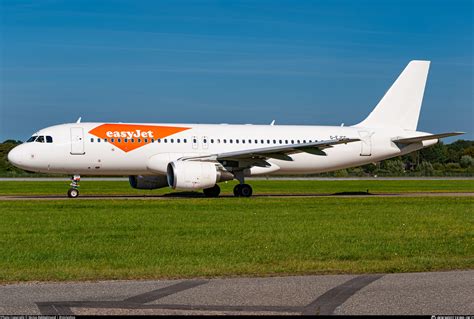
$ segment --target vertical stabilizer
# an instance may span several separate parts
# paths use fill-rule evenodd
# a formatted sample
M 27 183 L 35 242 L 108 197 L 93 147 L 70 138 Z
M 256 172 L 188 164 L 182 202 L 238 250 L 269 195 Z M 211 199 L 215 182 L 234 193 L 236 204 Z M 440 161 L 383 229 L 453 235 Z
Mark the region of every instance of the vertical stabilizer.
M 355 126 L 366 127 L 370 128 L 393 127 L 409 130 L 416 130 L 421 107 L 430 63 L 430 61 L 418 61 L 414 60 L 409 63 L 367 118 Z

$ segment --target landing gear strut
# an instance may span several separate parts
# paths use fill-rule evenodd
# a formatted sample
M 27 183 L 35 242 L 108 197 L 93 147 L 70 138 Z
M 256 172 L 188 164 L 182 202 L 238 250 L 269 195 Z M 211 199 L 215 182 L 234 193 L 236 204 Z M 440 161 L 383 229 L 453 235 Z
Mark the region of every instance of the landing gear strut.
M 239 182 L 241 184 L 237 184 L 234 188 L 233 192 L 235 197 L 250 197 L 252 194 L 252 188 L 250 185 L 246 184 L 245 183 L 243 171 L 239 171 L 234 173 L 235 177 Z
M 216 183 L 213 187 L 205 189 L 203 189 L 203 194 L 204 192 L 205 197 L 218 197 L 220 193 L 220 188 Z
M 71 185 L 70 183 L 71 188 L 68 190 L 67 194 L 69 198 L 75 198 L 79 196 L 79 189 L 80 175 L 74 175 L 71 180 Z

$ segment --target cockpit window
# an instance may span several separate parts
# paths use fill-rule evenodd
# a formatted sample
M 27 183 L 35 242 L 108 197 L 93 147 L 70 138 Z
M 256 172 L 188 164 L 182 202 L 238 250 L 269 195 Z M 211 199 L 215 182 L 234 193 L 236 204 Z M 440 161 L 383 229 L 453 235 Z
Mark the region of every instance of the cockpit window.
M 53 140 L 51 136 L 46 136 L 46 142 L 49 143 L 53 143 Z
M 25 142 L 27 143 L 34 142 L 37 138 L 39 136 L 32 136 Z
M 44 143 L 45 141 L 44 136 L 39 136 L 36 140 L 36 142 L 40 143 Z

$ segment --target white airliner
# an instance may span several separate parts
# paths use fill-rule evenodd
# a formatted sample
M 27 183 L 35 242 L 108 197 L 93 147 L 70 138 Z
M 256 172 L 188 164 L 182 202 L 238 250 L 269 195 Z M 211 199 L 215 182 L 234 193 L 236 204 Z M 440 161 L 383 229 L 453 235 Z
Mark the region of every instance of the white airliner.
M 80 119 L 75 123 L 52 126 L 38 131 L 24 143 L 14 148 L 8 155 L 8 160 L 14 165 L 25 170 L 46 173 L 60 173 L 73 175 L 71 186 L 68 192 L 68 197 L 77 197 L 80 175 L 128 175 L 132 187 L 140 189 L 155 189 L 168 186 L 181 190 L 203 190 L 207 197 L 216 197 L 220 194 L 219 182 L 237 179 L 240 183 L 234 187 L 234 196 L 250 197 L 252 193 L 251 185 L 245 184 L 245 177 L 249 176 L 273 174 L 305 174 L 325 172 L 367 164 L 406 154 L 437 143 L 439 138 L 463 134 L 459 132 L 432 134 L 416 130 L 429 68 L 430 61 L 411 61 L 366 119 L 354 126 L 307 126 L 271 125 L 184 124 L 80 123 Z

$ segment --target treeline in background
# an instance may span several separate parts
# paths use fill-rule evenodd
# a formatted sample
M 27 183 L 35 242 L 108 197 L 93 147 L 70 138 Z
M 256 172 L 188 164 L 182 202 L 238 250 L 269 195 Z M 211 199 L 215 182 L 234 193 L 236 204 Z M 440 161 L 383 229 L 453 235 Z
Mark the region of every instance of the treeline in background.
M 316 174 L 313 176 L 342 177 L 348 177 L 355 176 L 359 177 L 420 176 L 474 176 L 474 141 L 459 140 L 449 144 L 445 144 L 441 142 L 427 148 L 402 156 L 376 163 L 354 168 L 340 170 L 328 173 Z M 49 176 L 45 174 L 26 172 L 13 166 L 8 162 L 7 157 L 8 152 L 14 147 L 23 142 L 12 140 L 7 140 L 0 144 L 0 177 L 7 177 Z

